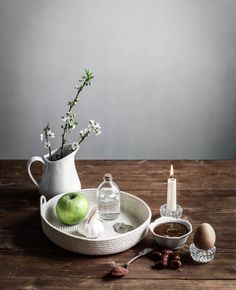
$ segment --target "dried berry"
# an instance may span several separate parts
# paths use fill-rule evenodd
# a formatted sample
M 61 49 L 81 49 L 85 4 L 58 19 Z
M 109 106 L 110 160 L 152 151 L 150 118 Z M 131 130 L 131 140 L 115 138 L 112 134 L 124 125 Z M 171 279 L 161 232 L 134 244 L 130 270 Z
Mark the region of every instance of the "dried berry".
M 172 255 L 173 253 L 173 251 L 171 250 L 163 250 L 163 254 L 166 255 Z
M 168 266 L 172 269 L 179 269 L 180 268 L 182 264 L 181 264 L 180 260 L 171 260 L 170 262 L 169 260 Z
M 162 253 L 158 251 L 155 251 L 150 254 L 150 258 L 155 261 L 157 261 L 161 259 L 162 257 Z
M 179 260 L 180 262 L 181 259 L 179 254 L 175 253 L 175 255 L 174 253 L 172 257 L 171 255 L 171 259 L 174 260 Z
M 162 257 L 162 260 L 167 260 L 168 262 L 169 256 L 168 254 L 164 254 Z
M 155 262 L 155 266 L 154 264 L 153 268 L 158 269 L 164 269 L 168 267 L 168 268 L 173 269 L 179 269 L 181 266 L 181 258 L 178 252 L 174 252 L 171 250 L 164 250 L 161 252 L 157 251 L 153 252 L 151 257 Z
M 168 262 L 167 261 L 159 260 L 161 261 L 157 261 L 154 266 L 155 269 L 163 269 L 167 267 L 168 266 Z
M 118 266 L 114 266 L 111 271 L 111 275 L 117 277 L 125 276 L 129 272 L 128 269 L 125 268 L 121 266 L 117 265 Z

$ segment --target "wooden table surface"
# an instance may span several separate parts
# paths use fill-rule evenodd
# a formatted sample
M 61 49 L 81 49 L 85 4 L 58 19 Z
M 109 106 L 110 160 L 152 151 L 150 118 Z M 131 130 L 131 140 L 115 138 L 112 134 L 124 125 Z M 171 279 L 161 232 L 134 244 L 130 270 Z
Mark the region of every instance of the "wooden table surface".
M 125 262 L 131 258 L 140 250 L 146 247 L 156 247 L 150 232 L 142 242 L 125 252 L 114 255 L 97 257 L 86 256 L 68 252 L 54 245 L 44 234 L 41 228 L 39 210 L 39 195 L 27 175 L 25 160 L 9 161 L 0 161 L 0 289 L 107 289 L 231 289 L 236 289 L 236 161 L 173 161 L 178 191 L 178 203 L 184 207 L 184 216 L 188 218 L 195 229 L 197 225 L 203 222 L 208 222 L 215 228 L 217 239 L 216 243 L 217 251 L 215 259 L 211 263 L 198 265 L 192 261 L 189 255 L 188 247 L 192 240 L 192 234 L 183 250 L 183 262 L 182 271 L 170 270 L 155 270 L 151 268 L 153 262 L 146 257 L 141 258 L 130 266 L 128 275 L 120 279 L 112 279 L 107 276 L 112 261 Z M 166 183 L 169 173 L 170 161 L 77 161 L 77 168 L 83 188 L 97 187 L 100 183 L 105 172 L 111 172 L 121 190 L 129 192 L 143 199 L 151 208 L 154 221 L 159 215 L 159 207 L 166 201 Z M 41 164 L 32 165 L 36 177 L 40 178 L 41 172 Z

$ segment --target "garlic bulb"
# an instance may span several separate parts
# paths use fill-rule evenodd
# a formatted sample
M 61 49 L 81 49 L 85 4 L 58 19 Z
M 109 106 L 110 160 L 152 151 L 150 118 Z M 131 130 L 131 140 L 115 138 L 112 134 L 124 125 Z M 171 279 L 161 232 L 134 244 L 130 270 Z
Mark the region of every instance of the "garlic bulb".
M 103 233 L 105 229 L 102 222 L 101 221 L 97 219 L 98 210 L 96 207 L 92 209 L 87 219 L 86 219 L 79 224 L 77 230 L 80 234 L 88 238 L 96 238 Z

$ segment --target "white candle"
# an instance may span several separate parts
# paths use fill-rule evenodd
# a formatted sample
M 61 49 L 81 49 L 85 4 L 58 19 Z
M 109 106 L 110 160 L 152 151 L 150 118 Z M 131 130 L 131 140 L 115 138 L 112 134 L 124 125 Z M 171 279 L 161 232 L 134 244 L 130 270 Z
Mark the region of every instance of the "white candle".
M 170 173 L 170 177 L 168 178 L 167 189 L 167 210 L 172 211 L 176 211 L 176 179 L 174 177 L 174 173 L 173 166 L 171 163 Z

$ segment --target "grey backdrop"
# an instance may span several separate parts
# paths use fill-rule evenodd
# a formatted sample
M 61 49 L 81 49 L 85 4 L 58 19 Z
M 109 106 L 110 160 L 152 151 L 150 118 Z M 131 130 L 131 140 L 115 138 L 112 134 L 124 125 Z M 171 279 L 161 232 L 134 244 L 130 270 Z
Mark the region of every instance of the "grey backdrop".
M 42 147 L 39 136 L 46 122 L 49 121 L 58 138 L 60 134 L 60 117 L 66 110 L 66 102 L 76 92 L 73 88 L 86 66 L 93 70 L 95 75 L 94 85 L 86 89 L 81 96 L 81 101 L 77 110 L 81 128 L 85 127 L 89 119 L 98 120 L 102 127 L 102 135 L 98 137 L 93 136 L 83 145 L 77 157 L 83 159 L 217 159 L 236 158 L 236 9 L 236 0 L 116 0 L 0 0 L 0 91 L 1 101 L 0 124 L 1 141 L 0 146 L 0 158 L 25 158 L 46 153 Z M 60 144 L 57 138 L 54 143 L 54 147 Z

